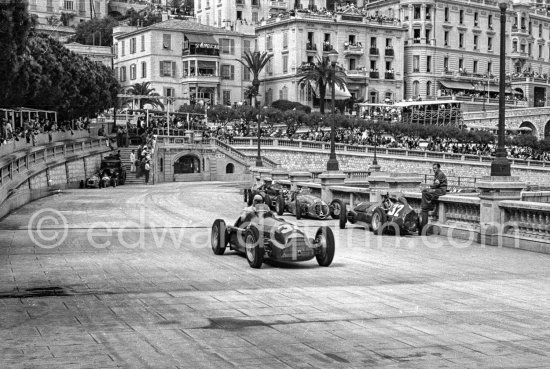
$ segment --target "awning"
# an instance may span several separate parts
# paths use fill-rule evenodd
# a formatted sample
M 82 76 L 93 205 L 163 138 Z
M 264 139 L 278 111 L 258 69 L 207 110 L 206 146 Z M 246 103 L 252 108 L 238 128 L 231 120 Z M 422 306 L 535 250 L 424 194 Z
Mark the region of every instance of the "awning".
M 350 98 L 352 96 L 347 87 L 344 84 L 344 89 L 342 89 L 337 86 L 336 85 L 335 95 L 335 99 L 338 100 L 346 100 Z M 325 94 L 325 100 L 331 100 L 332 98 L 332 90 L 331 86 L 327 86 L 327 88 Z M 310 84 L 316 95 L 318 96 L 318 91 L 317 84 L 313 81 L 309 81 Z
M 187 34 L 185 35 L 187 39 L 190 43 L 198 44 L 197 43 L 201 44 L 212 45 L 218 45 L 218 42 L 214 39 L 212 35 L 198 34 Z
M 440 81 L 441 84 L 445 87 L 450 89 L 469 90 L 475 90 L 475 88 L 473 84 L 469 82 L 449 81 Z

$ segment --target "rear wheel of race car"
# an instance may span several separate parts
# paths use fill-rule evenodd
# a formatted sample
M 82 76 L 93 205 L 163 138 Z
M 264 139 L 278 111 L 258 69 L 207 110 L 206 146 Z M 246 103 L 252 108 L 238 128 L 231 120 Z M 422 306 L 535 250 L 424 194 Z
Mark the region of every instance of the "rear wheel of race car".
M 214 254 L 218 255 L 222 255 L 224 254 L 228 239 L 227 238 L 226 224 L 225 224 L 224 220 L 216 219 L 212 227 L 211 234 L 211 246 Z
M 320 266 L 328 267 L 332 262 L 334 257 L 335 251 L 335 242 L 333 233 L 331 228 L 325 226 L 319 228 L 316 233 L 315 240 L 316 244 L 318 244 L 319 250 L 318 254 L 316 256 L 317 261 Z
M 301 205 L 297 198 L 295 201 L 296 213 L 296 219 L 299 220 L 302 218 L 301 207 Z
M 276 205 L 276 211 L 277 215 L 281 216 L 284 212 L 285 202 L 283 195 L 279 195 L 277 198 Z
M 340 218 L 340 214 L 343 210 L 345 213 L 345 206 L 342 200 L 338 199 L 334 199 L 330 204 L 330 208 L 331 210 L 330 214 L 333 219 L 338 219 Z
M 384 213 L 381 208 L 375 208 L 373 212 L 371 218 L 370 226 L 370 230 L 376 234 L 381 234 L 383 233 L 378 233 L 382 230 L 382 226 L 386 223 L 386 217 Z
M 263 261 L 264 252 L 264 248 L 259 239 L 259 232 L 255 227 L 251 227 L 246 231 L 245 238 L 246 257 L 250 267 L 255 268 L 261 268 Z

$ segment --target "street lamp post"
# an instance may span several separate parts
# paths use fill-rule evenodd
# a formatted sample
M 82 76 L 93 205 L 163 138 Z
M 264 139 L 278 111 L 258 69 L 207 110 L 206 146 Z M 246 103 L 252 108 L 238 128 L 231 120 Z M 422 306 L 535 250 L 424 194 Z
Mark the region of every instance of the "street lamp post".
M 506 42 L 506 11 L 508 4 L 508 0 L 498 0 L 498 4 L 500 9 L 500 53 L 499 62 L 500 66 L 499 85 L 499 108 L 498 131 L 498 141 L 495 159 L 491 162 L 491 176 L 510 176 L 511 174 L 510 162 L 507 158 L 507 153 L 505 147 L 505 83 L 506 79 L 505 70 Z
M 331 50 L 328 55 L 328 58 L 331 64 L 332 70 L 331 86 L 332 88 L 332 112 L 331 139 L 331 149 L 329 159 L 327 163 L 327 171 L 339 171 L 339 165 L 336 157 L 335 148 L 335 123 L 336 119 L 335 112 L 335 91 L 336 85 L 335 81 L 336 75 L 336 65 L 338 58 L 338 52 L 335 50 Z
M 257 151 L 256 166 L 258 167 L 262 167 L 263 165 L 262 159 L 261 156 L 261 150 L 260 152 L 261 146 L 261 121 L 262 115 L 258 113 L 257 118 L 257 122 L 258 134 L 257 141 L 258 139 L 257 146 Z

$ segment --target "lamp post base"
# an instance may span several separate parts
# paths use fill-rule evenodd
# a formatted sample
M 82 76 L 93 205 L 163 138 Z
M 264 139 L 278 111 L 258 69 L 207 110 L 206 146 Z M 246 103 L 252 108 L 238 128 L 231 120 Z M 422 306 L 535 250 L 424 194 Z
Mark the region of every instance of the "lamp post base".
M 339 166 L 338 162 L 336 158 L 329 158 L 328 162 L 327 163 L 327 171 L 331 172 L 335 171 L 339 171 Z
M 492 161 L 491 166 L 491 176 L 503 177 L 506 176 L 508 177 L 511 176 L 511 165 L 509 160 L 505 157 L 497 157 Z

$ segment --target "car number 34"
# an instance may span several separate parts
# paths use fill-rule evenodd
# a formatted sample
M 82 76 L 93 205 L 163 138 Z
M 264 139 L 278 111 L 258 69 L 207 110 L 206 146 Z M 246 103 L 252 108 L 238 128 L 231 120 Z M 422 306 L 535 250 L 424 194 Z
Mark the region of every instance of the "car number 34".
M 390 209 L 387 214 L 387 215 L 397 217 L 399 217 L 399 214 L 404 207 L 404 205 L 402 204 L 394 204 Z

